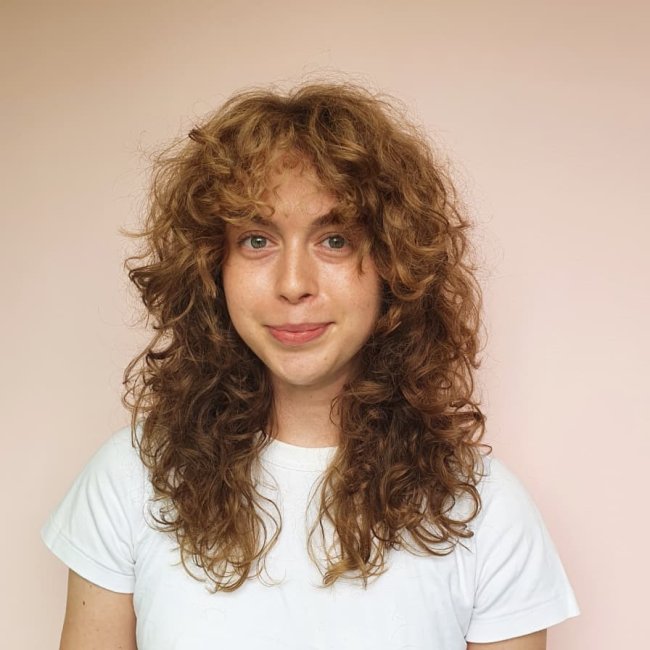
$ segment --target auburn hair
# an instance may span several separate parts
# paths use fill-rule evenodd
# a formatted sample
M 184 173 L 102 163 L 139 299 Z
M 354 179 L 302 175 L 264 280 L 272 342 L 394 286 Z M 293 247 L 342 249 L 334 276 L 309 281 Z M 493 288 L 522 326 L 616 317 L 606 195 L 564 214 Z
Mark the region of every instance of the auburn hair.
M 344 575 L 364 581 L 385 572 L 388 551 L 401 547 L 431 555 L 447 555 L 461 539 L 474 535 L 468 525 L 482 508 L 477 484 L 482 476 L 483 437 L 486 420 L 474 397 L 473 371 L 479 367 L 482 298 L 468 232 L 471 224 L 446 171 L 422 129 L 411 122 L 395 100 L 347 82 L 305 83 L 288 92 L 258 87 L 237 93 L 155 158 L 147 210 L 140 230 L 126 235 L 142 239 L 143 247 L 124 264 L 145 305 L 147 325 L 152 318 L 154 334 L 146 347 L 124 370 L 123 404 L 130 409 L 134 444 L 149 472 L 159 509 L 154 516 L 159 530 L 174 534 L 185 570 L 217 591 L 236 591 L 253 571 L 258 577 L 283 525 L 278 506 L 257 491 L 255 473 L 260 452 L 272 441 L 268 432 L 274 398 L 266 368 L 236 333 L 229 318 L 220 272 L 227 253 L 225 224 L 249 220 L 266 205 L 262 199 L 270 173 L 280 158 L 308 162 L 325 189 L 334 193 L 343 218 L 362 233 L 361 253 L 371 255 L 383 286 L 381 314 L 342 392 L 335 399 L 340 425 L 340 439 L 329 466 L 320 477 L 319 518 L 309 532 L 309 555 L 321 572 L 325 588 Z M 319 567 L 311 542 L 316 526 L 331 523 L 339 554 L 326 553 L 327 567 Z M 275 530 L 270 539 L 262 513 L 264 500 L 276 507 Z M 454 518 L 458 501 L 469 504 L 464 517 Z

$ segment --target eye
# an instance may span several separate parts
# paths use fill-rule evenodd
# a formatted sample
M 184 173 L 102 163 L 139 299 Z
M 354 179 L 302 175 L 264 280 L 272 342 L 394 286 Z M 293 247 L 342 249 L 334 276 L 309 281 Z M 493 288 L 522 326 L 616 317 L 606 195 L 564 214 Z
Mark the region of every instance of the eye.
M 330 248 L 335 249 L 341 249 L 345 247 L 348 242 L 343 236 L 339 235 L 332 235 L 327 237 L 324 241 L 329 242 Z
M 266 244 L 267 238 L 261 235 L 253 234 L 242 238 L 238 241 L 238 245 L 243 246 L 246 242 L 250 241 L 250 247 L 254 249 L 259 249 L 263 248 Z

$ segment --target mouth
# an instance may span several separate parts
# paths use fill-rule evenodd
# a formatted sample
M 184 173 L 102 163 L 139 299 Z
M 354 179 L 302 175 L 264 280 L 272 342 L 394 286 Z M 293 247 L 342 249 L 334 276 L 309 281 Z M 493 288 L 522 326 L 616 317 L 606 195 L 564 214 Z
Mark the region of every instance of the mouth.
M 272 336 L 277 340 L 283 343 L 290 344 L 302 344 L 316 339 L 323 335 L 332 323 L 304 323 L 295 325 L 287 324 L 276 326 L 267 326 Z

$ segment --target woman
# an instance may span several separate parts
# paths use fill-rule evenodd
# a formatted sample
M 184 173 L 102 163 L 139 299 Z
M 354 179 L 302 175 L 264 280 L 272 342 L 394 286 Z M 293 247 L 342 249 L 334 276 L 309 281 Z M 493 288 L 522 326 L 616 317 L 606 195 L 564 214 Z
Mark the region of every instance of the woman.
M 88 464 L 42 532 L 44 541 L 71 568 L 61 648 L 313 648 L 492 648 L 534 650 L 545 648 L 546 628 L 579 613 L 572 589 L 537 508 L 517 478 L 480 443 L 486 420 L 474 398 L 473 372 L 478 366 L 481 296 L 470 257 L 468 227 L 443 168 L 436 162 L 425 136 L 382 98 L 350 84 L 308 84 L 286 94 L 257 89 L 235 95 L 159 159 L 153 181 L 142 254 L 129 259 L 129 277 L 137 287 L 156 331 L 150 344 L 126 369 L 124 403 L 132 412 L 131 426 L 116 432 Z

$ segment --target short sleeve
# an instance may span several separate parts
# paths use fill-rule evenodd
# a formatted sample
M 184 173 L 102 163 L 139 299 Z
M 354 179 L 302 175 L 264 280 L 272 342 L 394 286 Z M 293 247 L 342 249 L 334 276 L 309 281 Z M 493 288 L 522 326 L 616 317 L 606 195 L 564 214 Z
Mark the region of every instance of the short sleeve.
M 133 593 L 135 581 L 134 571 L 136 542 L 139 533 L 144 525 L 144 484 L 145 472 L 137 451 L 131 444 L 130 426 L 116 432 L 106 441 L 85 466 L 41 530 L 41 536 L 46 546 L 71 569 L 92 583 L 115 592 Z
M 580 614 L 576 599 L 556 549 L 538 509 L 521 482 L 498 459 L 489 458 L 489 469 L 482 488 L 483 509 L 475 534 L 476 563 L 474 607 L 466 638 L 469 642 L 486 643 L 513 638 L 544 629 Z

